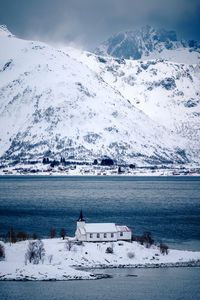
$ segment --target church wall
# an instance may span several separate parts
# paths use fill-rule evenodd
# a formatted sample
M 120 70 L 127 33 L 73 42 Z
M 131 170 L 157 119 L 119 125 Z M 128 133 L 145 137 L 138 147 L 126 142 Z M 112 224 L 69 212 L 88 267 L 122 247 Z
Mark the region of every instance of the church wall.
M 97 235 L 98 233 L 87 233 L 87 241 L 95 242 L 100 241 L 98 242 L 107 241 L 117 241 L 117 233 L 113 233 L 113 236 L 111 236 L 111 233 L 99 233 L 99 236 L 98 238 Z M 106 234 L 106 237 L 103 235 Z
M 131 240 L 132 236 L 132 232 L 130 231 L 121 232 L 124 234 L 122 235 L 121 236 L 119 231 L 117 234 L 117 239 L 120 240 Z

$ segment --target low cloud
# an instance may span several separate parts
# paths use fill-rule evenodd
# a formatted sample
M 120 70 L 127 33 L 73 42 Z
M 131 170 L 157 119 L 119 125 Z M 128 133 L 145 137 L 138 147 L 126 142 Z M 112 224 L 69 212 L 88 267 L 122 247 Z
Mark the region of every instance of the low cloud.
M 36 0 L 32 1 L 22 0 L 1 0 L 0 22 L 7 24 L 13 33 L 26 38 L 41 40 L 55 44 L 58 43 L 71 44 L 90 49 L 94 47 L 114 33 L 122 30 L 133 29 L 137 26 L 151 24 L 177 30 L 180 37 L 183 38 L 200 39 L 200 0 L 169 0 L 165 1 L 161 0 L 83 0 Z

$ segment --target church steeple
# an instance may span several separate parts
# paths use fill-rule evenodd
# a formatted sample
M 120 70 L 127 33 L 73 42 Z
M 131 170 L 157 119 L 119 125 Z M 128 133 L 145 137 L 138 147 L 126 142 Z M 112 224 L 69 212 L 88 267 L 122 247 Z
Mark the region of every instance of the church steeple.
M 76 221 L 81 222 L 85 222 L 84 218 L 83 217 L 82 208 L 80 212 L 79 219 Z

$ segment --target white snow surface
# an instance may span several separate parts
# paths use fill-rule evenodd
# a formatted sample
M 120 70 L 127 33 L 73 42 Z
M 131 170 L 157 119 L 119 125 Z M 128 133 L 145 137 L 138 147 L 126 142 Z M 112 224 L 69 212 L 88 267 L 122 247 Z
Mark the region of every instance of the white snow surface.
M 0 36 L 3 37 L 14 37 L 14 36 L 8 29 L 6 25 L 0 25 Z
M 138 266 L 143 267 L 174 266 L 172 265 L 180 266 L 185 264 L 194 265 L 200 261 L 200 252 L 174 250 L 170 249 L 168 255 L 160 254 L 159 248 L 155 245 L 148 249 L 136 242 L 129 243 L 127 242 L 117 242 L 91 243 L 87 242 L 80 244 L 74 244 L 71 250 L 67 250 L 65 240 L 57 239 L 45 239 L 43 240 L 46 253 L 45 258 L 43 262 L 36 265 L 29 263 L 25 264 L 25 255 L 28 244 L 28 241 L 24 241 L 9 245 L 9 243 L 5 243 L 5 248 L 6 256 L 5 261 L 0 261 L 0 280 L 59 280 L 82 279 L 95 279 L 95 277 L 92 273 L 81 270 L 81 268 L 114 267 L 134 267 Z M 106 252 L 107 247 L 113 247 L 113 254 L 107 253 Z M 49 256 L 53 256 L 50 263 Z M 76 269 L 78 266 L 79 270 Z
M 99 71 L 76 59 L 71 55 L 40 42 L 27 41 L 0 34 L 0 124 L 1 128 L 0 137 L 0 157 L 6 159 L 18 159 L 22 158 L 39 159 L 48 156 L 59 159 L 61 156 L 66 158 L 71 157 L 81 160 L 91 160 L 95 158 L 110 157 L 118 161 L 132 161 L 136 158 L 138 163 L 156 163 L 172 161 L 179 163 L 185 162 L 186 158 L 181 152 L 186 146 L 186 141 L 182 138 L 164 127 L 153 120 L 138 108 L 111 83 L 113 75 L 108 72 L 106 76 L 102 77 Z M 110 82 L 106 77 L 112 78 Z

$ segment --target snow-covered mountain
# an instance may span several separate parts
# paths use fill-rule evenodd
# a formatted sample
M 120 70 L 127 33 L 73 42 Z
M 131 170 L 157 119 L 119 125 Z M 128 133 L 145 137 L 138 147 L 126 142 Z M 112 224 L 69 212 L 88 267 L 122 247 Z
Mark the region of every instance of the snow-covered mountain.
M 170 131 L 182 137 L 186 140 L 186 144 L 187 153 L 199 160 L 200 150 L 200 71 L 200 67 L 197 63 L 192 65 L 171 62 L 163 59 L 151 60 L 132 60 L 118 59 L 110 57 L 103 57 L 83 51 L 81 52 L 69 48 L 65 50 L 72 55 L 78 60 L 85 64 L 96 72 L 111 86 L 117 90 L 136 107 L 142 111 L 158 124 L 166 128 Z
M 137 108 L 117 90 L 104 81 L 98 73 L 90 69 L 87 65 L 77 61 L 69 55 L 40 42 L 27 41 L 15 38 L 8 31 L 5 36 L 5 28 L 1 28 L 0 35 L 0 124 L 1 128 L 0 145 L 0 154 L 2 158 L 14 159 L 25 158 L 42 158 L 43 156 L 58 157 L 64 156 L 66 158 L 72 157 L 76 159 L 87 160 L 108 156 L 119 161 L 149 162 L 151 163 L 172 161 L 183 162 L 187 160 L 184 153 L 184 141 L 171 133 L 163 127 L 150 119 L 147 115 Z
M 177 37 L 176 32 L 163 29 L 156 29 L 151 26 L 144 26 L 140 28 L 132 31 L 120 32 L 114 35 L 104 42 L 97 48 L 95 49 L 95 53 L 99 55 L 106 56 L 111 56 L 119 58 L 139 60 L 138 59 L 144 60 L 145 59 L 158 59 L 160 58 L 182 63 L 200 63 L 200 42 L 192 40 L 187 41 L 183 40 L 178 41 Z
M 172 162 L 176 163 L 193 162 L 199 162 L 199 81 L 199 69 L 197 65 L 186 66 L 182 64 L 175 64 L 163 60 L 147 61 L 143 62 L 139 61 L 105 58 L 86 52 L 68 48 L 64 51 L 59 50 L 40 42 L 27 41 L 16 38 L 4 27 L 0 27 L 0 34 L 0 150 L 0 159 L 19 159 L 23 158 L 41 159 L 45 156 L 59 159 L 61 157 L 90 161 L 107 156 L 120 162 L 148 163 L 152 164 Z

